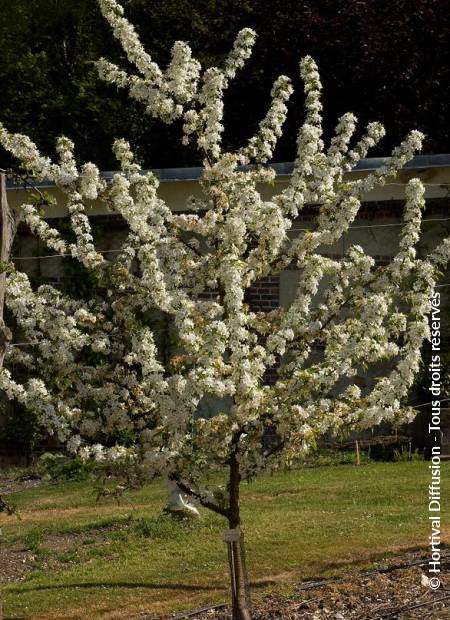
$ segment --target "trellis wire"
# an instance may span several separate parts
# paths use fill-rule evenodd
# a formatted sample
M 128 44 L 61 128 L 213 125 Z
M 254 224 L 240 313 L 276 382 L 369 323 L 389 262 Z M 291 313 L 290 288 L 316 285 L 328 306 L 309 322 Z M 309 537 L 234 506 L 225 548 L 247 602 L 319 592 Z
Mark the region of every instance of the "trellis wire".
M 73 257 L 72 254 L 67 253 L 65 254 L 57 254 L 37 256 L 14 256 L 10 258 L 13 260 L 34 260 L 49 259 L 63 257 Z M 350 226 L 348 230 L 366 229 L 370 228 L 389 227 L 399 227 L 404 226 L 403 222 L 399 223 L 377 224 Z M 422 223 L 433 222 L 441 222 L 450 221 L 450 218 L 430 218 L 422 220 Z M 118 249 L 100 250 L 95 251 L 100 254 L 115 253 L 120 253 L 123 248 L 116 248 Z M 286 232 L 307 232 L 313 230 L 310 228 L 291 228 Z
M 373 228 L 388 227 L 401 227 L 405 225 L 404 222 L 397 222 L 399 223 L 380 224 L 360 225 L 354 226 L 350 226 L 346 232 L 350 230 L 363 229 Z M 433 222 L 439 222 L 450 221 L 450 218 L 429 218 L 427 219 L 423 219 L 420 223 Z M 288 230 L 288 232 L 307 231 L 313 230 L 310 228 L 292 228 Z
M 12 260 L 36 260 L 57 258 L 64 257 L 72 257 L 72 254 L 52 254 L 54 255 L 30 256 L 21 257 L 21 256 L 12 257 Z M 362 225 L 354 226 L 350 226 L 347 230 L 363 229 L 383 227 L 395 227 L 404 226 L 403 222 L 398 223 Z M 422 220 L 422 223 L 431 222 L 439 222 L 450 221 L 450 218 L 430 218 Z M 97 250 L 98 254 L 117 253 L 122 252 L 122 248 L 118 249 L 102 250 Z M 12 343 L 8 346 L 14 347 L 29 346 L 34 346 L 40 343 L 27 343 Z M 306 232 L 312 230 L 308 228 L 292 228 L 287 232 Z M 434 184 L 426 183 L 425 186 L 450 186 L 450 183 L 446 184 Z M 154 334 L 171 331 L 169 329 L 162 329 L 153 332 Z M 437 286 L 434 288 L 442 288 L 449 287 L 450 284 L 435 285 Z M 432 403 L 425 403 L 418 405 L 412 407 L 414 408 L 419 408 L 428 405 Z M 404 186 L 404 184 L 398 183 L 389 183 L 385 185 L 395 185 Z M 442 399 L 441 402 L 446 402 L 450 399 Z

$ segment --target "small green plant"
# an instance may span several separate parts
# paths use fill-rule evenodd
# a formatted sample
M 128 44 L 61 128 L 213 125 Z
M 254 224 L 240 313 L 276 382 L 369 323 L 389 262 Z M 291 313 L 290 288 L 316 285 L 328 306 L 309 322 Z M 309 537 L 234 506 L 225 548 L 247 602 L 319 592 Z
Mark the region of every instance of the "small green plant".
M 92 475 L 96 464 L 92 461 L 84 460 L 79 457 L 69 457 L 62 454 L 44 453 L 39 460 L 39 469 L 42 476 L 48 479 L 57 481 L 70 480 L 74 480 L 81 481 L 89 479 Z
M 414 450 L 413 452 L 409 452 L 409 450 L 403 446 L 399 449 L 394 450 L 393 460 L 396 462 L 420 461 L 424 461 L 424 457 L 423 453 L 420 453 L 418 449 Z
M 70 549 L 72 550 L 67 550 L 60 553 L 56 556 L 59 561 L 59 562 L 68 564 L 76 562 L 78 559 L 78 555 L 76 550 L 74 549 Z
M 345 465 L 348 464 L 354 465 L 356 463 L 357 459 L 356 451 L 348 449 L 346 450 L 340 450 L 325 448 L 320 448 L 308 454 L 304 461 L 304 465 L 310 467 Z M 360 463 L 366 463 L 370 462 L 370 458 L 368 457 L 367 452 L 360 450 Z
M 20 517 L 18 513 L 16 505 L 9 502 L 5 499 L 5 497 L 0 495 L 0 513 L 5 513 L 10 516 L 14 515 L 18 518 L 20 519 Z
M 123 541 L 127 539 L 127 537 L 128 533 L 124 530 L 117 530 L 119 531 L 114 531 L 109 534 L 108 538 L 112 541 L 116 542 L 119 541 Z
M 40 528 L 34 528 L 25 534 L 24 539 L 24 545 L 27 550 L 32 551 L 36 553 L 40 550 L 40 546 L 41 546 L 44 539 L 44 531 Z
M 93 558 L 106 558 L 111 556 L 112 554 L 111 548 L 107 547 L 91 547 L 88 551 L 88 557 Z
M 132 528 L 133 533 L 137 536 L 151 539 L 168 540 L 177 539 L 182 537 L 187 528 L 187 525 L 167 514 L 163 514 L 156 517 L 141 518 L 136 520 Z

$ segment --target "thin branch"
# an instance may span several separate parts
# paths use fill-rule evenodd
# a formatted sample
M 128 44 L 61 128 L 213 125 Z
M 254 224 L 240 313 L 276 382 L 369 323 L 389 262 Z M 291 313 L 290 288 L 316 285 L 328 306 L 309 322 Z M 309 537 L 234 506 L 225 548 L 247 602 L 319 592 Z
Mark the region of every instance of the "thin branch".
M 187 484 L 182 481 L 175 475 L 172 475 L 168 478 L 176 482 L 181 491 L 186 494 L 197 499 L 203 507 L 207 508 L 212 511 L 223 516 L 228 519 L 229 517 L 229 510 L 218 505 L 204 498 L 199 492 L 194 490 Z
M 264 458 L 268 458 L 274 455 L 283 450 L 285 446 L 285 442 L 283 441 L 274 446 L 264 453 Z
M 43 204 L 49 203 L 44 194 L 39 188 L 36 184 L 29 180 L 31 177 L 26 173 L 22 173 L 17 171 L 13 169 L 6 169 L 0 168 L 0 172 L 12 178 L 15 184 L 17 179 L 21 181 L 24 189 L 30 188 L 38 194 Z

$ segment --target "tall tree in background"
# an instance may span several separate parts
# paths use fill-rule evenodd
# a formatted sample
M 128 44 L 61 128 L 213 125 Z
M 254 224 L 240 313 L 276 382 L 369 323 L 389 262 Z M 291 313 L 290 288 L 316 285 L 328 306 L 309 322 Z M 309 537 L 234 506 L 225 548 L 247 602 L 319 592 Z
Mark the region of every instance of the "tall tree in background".
M 418 127 L 426 134 L 425 151 L 430 152 L 450 152 L 449 103 L 444 94 L 450 90 L 450 14 L 448 3 L 437 0 L 420 0 L 393 2 L 382 0 L 335 1 L 283 0 L 228 0 L 217 2 L 210 0 L 127 0 L 126 8 L 146 47 L 159 64 L 164 65 L 169 61 L 169 50 L 174 40 L 181 39 L 189 41 L 197 57 L 205 66 L 221 62 L 235 33 L 245 25 L 257 30 L 256 56 L 234 82 L 227 97 L 225 145 L 230 148 L 241 143 L 256 131 L 258 115 L 264 113 L 271 85 L 280 67 L 289 75 L 295 75 L 298 56 L 310 54 L 319 62 L 331 120 L 351 108 L 363 124 L 382 117 L 388 130 L 387 152 L 409 131 Z M 197 165 L 201 163 L 195 150 L 181 149 L 176 139 L 180 127 L 161 129 L 159 124 L 142 117 L 140 108 L 98 80 L 93 60 L 105 55 L 121 65 L 126 60 L 105 26 L 95 0 L 16 0 L 0 0 L 0 107 L 3 119 L 13 131 L 24 131 L 40 144 L 44 152 L 51 153 L 55 138 L 62 132 L 76 142 L 81 160 L 94 159 L 102 169 L 111 169 L 115 164 L 110 151 L 110 136 L 120 135 L 129 140 L 137 154 L 150 167 Z M 293 98 L 285 133 L 275 152 L 275 161 L 292 161 L 295 155 L 295 133 L 301 119 L 301 100 Z M 332 122 L 325 120 L 325 137 L 332 137 Z M 165 150 L 154 147 L 170 135 Z

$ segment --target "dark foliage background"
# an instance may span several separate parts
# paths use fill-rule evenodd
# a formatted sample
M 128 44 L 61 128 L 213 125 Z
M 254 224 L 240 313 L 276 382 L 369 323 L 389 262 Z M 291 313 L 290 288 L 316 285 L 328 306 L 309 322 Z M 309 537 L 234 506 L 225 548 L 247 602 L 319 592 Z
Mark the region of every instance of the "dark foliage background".
M 298 72 L 298 59 L 309 53 L 318 61 L 324 85 L 326 128 L 328 136 L 338 116 L 349 109 L 356 113 L 362 125 L 371 120 L 381 120 L 386 126 L 388 135 L 379 151 L 384 154 L 411 129 L 419 128 L 428 135 L 425 152 L 449 152 L 450 60 L 450 0 L 181 0 L 123 0 L 127 16 L 136 26 L 148 50 L 159 63 L 167 63 L 172 43 L 177 39 L 189 40 L 196 55 L 207 64 L 219 62 L 231 45 L 238 30 L 245 26 L 253 27 L 259 35 L 254 55 L 227 95 L 226 144 L 238 145 L 254 130 L 267 104 L 272 82 L 280 72 L 294 77 L 297 93 L 292 101 L 287 133 L 276 153 L 276 159 L 285 161 L 293 159 L 296 128 L 303 117 L 303 99 Z M 138 150 L 144 164 L 150 168 L 197 164 L 193 153 L 180 146 L 178 125 L 167 128 L 143 115 L 140 106 L 131 104 L 126 95 L 98 81 L 93 61 L 104 55 L 122 65 L 126 65 L 123 55 L 93 0 L 0 0 L 0 118 L 9 129 L 29 133 L 44 151 L 51 154 L 55 136 L 64 133 L 76 142 L 80 159 L 96 161 L 104 170 L 116 166 L 109 150 L 113 137 L 120 136 L 128 138 Z

